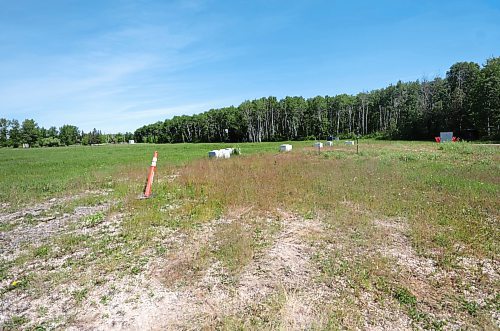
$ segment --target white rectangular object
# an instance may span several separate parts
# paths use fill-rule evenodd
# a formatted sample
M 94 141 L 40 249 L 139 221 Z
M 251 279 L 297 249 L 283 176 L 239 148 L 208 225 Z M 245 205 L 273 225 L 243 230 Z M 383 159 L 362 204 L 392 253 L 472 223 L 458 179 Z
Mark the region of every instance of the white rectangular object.
M 345 144 L 348 145 L 354 145 L 354 141 L 345 141 Z
M 313 146 L 317 148 L 323 148 L 323 143 L 321 142 L 315 142 Z
M 440 132 L 440 143 L 451 142 L 452 142 L 453 136 L 453 132 Z
M 327 140 L 326 145 L 331 147 L 332 145 L 333 147 L 333 142 L 332 141 L 328 141 Z
M 208 156 L 211 158 L 217 158 L 221 157 L 218 155 L 220 155 L 219 150 L 213 150 L 208 152 Z
M 211 158 L 230 158 L 231 154 L 235 153 L 234 152 L 234 148 L 224 148 L 226 149 L 214 150 L 208 152 L 208 156 Z
M 292 145 L 288 144 L 283 144 L 281 145 L 280 146 L 280 152 L 287 152 L 292 150 Z
M 127 143 L 131 144 L 135 144 L 135 141 L 133 140 L 129 140 L 129 142 Z

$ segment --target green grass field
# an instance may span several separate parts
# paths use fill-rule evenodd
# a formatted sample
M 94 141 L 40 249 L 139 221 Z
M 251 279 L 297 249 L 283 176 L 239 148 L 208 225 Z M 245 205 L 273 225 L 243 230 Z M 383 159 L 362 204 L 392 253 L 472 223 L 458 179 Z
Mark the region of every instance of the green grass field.
M 500 150 L 497 146 L 361 140 L 359 149 L 339 143 L 318 153 L 309 142 L 293 142 L 292 153 L 277 153 L 279 143 L 225 144 L 127 145 L 16 150 L 0 148 L 0 215 L 3 247 L 0 271 L 2 308 L 0 322 L 6 328 L 116 327 L 117 322 L 127 329 L 146 319 L 151 327 L 201 329 L 365 329 L 380 327 L 386 329 L 495 329 L 499 327 L 500 289 L 499 260 Z M 154 150 L 159 152 L 158 171 L 151 199 L 139 200 Z M 226 160 L 208 160 L 207 151 L 223 147 L 241 147 L 243 155 Z M 54 304 L 54 292 L 64 306 Z M 29 308 L 22 305 L 23 300 L 33 302 Z
M 15 205 L 21 205 L 49 197 L 69 194 L 87 189 L 107 188 L 113 179 L 117 179 L 122 172 L 139 171 L 147 172 L 154 150 L 158 151 L 161 165 L 169 168 L 181 165 L 193 160 L 206 157 L 208 150 L 237 145 L 211 144 L 183 144 L 167 145 L 138 144 L 130 145 L 80 146 L 56 148 L 30 149 L 0 149 L 0 202 L 8 202 Z M 267 152 L 276 150 L 276 144 L 244 144 L 245 153 L 249 154 Z

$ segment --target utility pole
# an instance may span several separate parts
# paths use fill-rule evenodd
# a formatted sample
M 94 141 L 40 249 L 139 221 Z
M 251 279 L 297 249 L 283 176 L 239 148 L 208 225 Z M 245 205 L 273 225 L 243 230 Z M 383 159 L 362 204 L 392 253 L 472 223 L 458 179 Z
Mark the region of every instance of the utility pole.
M 359 154 L 359 133 L 357 133 L 356 136 L 356 153 Z

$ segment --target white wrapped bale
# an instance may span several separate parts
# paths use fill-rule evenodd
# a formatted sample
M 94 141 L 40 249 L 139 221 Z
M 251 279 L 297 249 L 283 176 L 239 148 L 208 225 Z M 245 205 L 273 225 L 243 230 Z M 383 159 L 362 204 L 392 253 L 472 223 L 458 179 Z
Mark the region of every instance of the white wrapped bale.
M 345 144 L 348 145 L 354 145 L 354 141 L 350 140 L 352 141 L 345 141 Z
M 331 147 L 332 145 L 333 147 L 333 142 L 332 141 L 328 141 L 327 140 L 326 145 Z
M 211 158 L 217 158 L 221 157 L 219 155 L 219 153 L 220 155 L 219 150 L 213 150 L 208 152 L 208 156 Z
M 292 145 L 288 144 L 283 144 L 281 145 L 280 146 L 280 152 L 288 152 L 292 150 Z
M 323 148 L 323 143 L 321 142 L 315 142 L 313 146 L 317 148 Z
M 224 159 L 230 158 L 231 155 L 236 153 L 238 154 L 240 153 L 239 149 L 237 150 L 234 148 L 226 148 L 218 150 L 213 150 L 208 152 L 208 156 L 211 158 L 226 158 Z

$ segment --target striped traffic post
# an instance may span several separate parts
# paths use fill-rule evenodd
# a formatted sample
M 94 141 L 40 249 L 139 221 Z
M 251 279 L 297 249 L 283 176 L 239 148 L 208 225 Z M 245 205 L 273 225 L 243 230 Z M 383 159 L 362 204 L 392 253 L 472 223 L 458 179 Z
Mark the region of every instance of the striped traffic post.
M 156 170 L 156 166 L 158 154 L 157 151 L 155 151 L 149 171 L 146 186 L 144 192 L 144 198 L 149 198 L 151 195 L 153 181 Z

